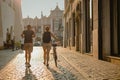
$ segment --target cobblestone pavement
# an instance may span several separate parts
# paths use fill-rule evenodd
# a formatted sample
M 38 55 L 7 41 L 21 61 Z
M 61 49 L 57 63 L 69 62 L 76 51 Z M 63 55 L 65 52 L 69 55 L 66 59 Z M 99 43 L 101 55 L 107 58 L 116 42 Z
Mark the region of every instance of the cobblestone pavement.
M 91 80 L 120 80 L 120 66 L 118 66 L 108 62 L 95 59 L 91 56 L 90 56 L 76 52 L 72 50 L 71 51 L 67 49 L 59 47 L 58 49 L 57 47 L 57 50 L 62 57 L 64 57 L 64 59 L 78 71 L 80 72 L 78 73 L 81 73 L 86 79 Z
M 26 69 L 25 64 L 24 52 L 18 51 L 16 51 L 17 56 L 15 57 L 0 70 L 0 80 L 87 80 L 81 73 L 66 60 L 65 59 L 62 55 L 58 55 L 58 67 L 59 68 L 55 67 L 55 65 L 53 61 L 53 57 L 51 53 L 50 56 L 50 63 L 48 69 L 43 63 L 43 51 L 41 47 L 34 47 L 33 54 L 32 52 L 31 65 L 33 65 L 29 68 L 27 68 Z

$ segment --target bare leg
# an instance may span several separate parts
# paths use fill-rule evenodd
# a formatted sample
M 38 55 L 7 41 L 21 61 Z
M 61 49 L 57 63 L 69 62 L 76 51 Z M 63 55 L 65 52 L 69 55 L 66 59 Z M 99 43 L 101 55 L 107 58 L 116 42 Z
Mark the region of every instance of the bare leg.
M 46 62 L 46 49 L 44 49 L 44 65 Z
M 28 52 L 28 63 L 30 63 L 31 57 L 31 52 Z
M 25 57 L 26 63 L 28 63 L 27 56 L 28 53 L 26 49 L 25 52 Z
M 50 50 L 47 49 L 47 67 L 49 64 L 49 54 Z
M 26 60 L 26 66 L 28 67 L 32 66 L 30 64 L 31 57 L 31 54 L 27 49 L 26 52 L 26 56 L 25 54 Z

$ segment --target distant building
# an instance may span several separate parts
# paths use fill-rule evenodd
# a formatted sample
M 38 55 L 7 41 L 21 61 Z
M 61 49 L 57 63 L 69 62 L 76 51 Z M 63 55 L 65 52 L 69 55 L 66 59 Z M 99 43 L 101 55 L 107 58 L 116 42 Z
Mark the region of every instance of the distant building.
M 63 10 L 60 10 L 58 6 L 58 4 L 54 10 L 51 10 L 51 13 L 49 17 L 51 22 L 51 29 L 54 34 L 62 41 L 63 39 Z
M 22 20 L 21 5 L 21 0 L 0 0 L 0 46 L 3 46 L 3 42 L 6 42 L 7 36 L 6 37 L 7 32 L 10 33 L 10 38 L 11 40 L 14 36 L 15 38 L 15 40 L 18 41 L 20 40 L 20 35 L 23 29 L 22 26 Z
M 41 18 L 36 17 L 33 19 L 34 18 L 30 18 L 28 17 L 23 19 L 23 22 L 24 28 L 29 24 L 32 26 L 36 33 L 36 37 L 37 35 L 36 40 L 42 41 L 41 40 L 42 34 L 44 31 L 46 26 L 49 26 L 51 30 L 58 38 L 62 40 L 63 38 L 63 25 L 62 21 L 63 23 L 62 19 L 63 15 L 63 10 L 60 10 L 59 6 L 58 8 L 58 4 L 55 9 L 50 11 L 50 15 L 47 17 L 42 15 L 44 14 L 41 12 Z

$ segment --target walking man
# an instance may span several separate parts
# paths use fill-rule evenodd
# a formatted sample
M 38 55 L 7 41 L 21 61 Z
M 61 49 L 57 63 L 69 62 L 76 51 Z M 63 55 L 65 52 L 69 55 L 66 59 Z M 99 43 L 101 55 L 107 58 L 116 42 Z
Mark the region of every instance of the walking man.
M 48 64 L 49 60 L 49 53 L 51 49 L 51 36 L 57 40 L 59 40 L 49 31 L 49 27 L 46 27 L 45 32 L 43 34 L 42 41 L 43 39 L 43 43 L 44 57 L 44 62 L 43 63 L 47 65 L 48 66 L 49 66 L 49 62 Z
M 31 67 L 30 63 L 31 57 L 31 53 L 33 50 L 33 39 L 35 36 L 35 34 L 33 30 L 31 30 L 31 25 L 28 25 L 27 28 L 27 30 L 24 30 L 21 35 L 22 37 L 23 39 L 24 37 L 24 43 L 25 55 L 26 63 L 25 61 L 26 67 Z

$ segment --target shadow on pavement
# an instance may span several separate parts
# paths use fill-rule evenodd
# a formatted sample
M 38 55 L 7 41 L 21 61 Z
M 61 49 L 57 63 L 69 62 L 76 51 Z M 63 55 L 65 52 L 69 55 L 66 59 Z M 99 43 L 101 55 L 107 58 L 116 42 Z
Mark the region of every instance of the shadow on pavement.
M 25 76 L 21 79 L 24 80 L 37 80 L 36 76 L 32 74 L 32 72 L 30 68 L 26 67 L 25 72 Z
M 48 69 L 52 74 L 55 80 L 77 80 L 77 76 L 76 78 L 75 75 L 62 66 L 60 65 L 58 65 L 58 67 L 59 71 L 56 71 L 55 69 L 48 67 Z
M 6 50 L 0 50 L 0 70 L 3 68 L 11 61 L 17 56 L 18 52 L 19 51 Z

